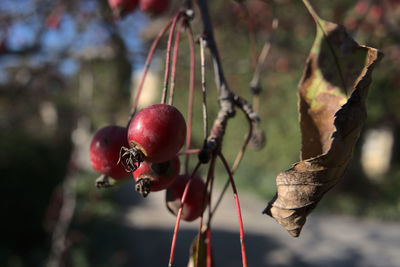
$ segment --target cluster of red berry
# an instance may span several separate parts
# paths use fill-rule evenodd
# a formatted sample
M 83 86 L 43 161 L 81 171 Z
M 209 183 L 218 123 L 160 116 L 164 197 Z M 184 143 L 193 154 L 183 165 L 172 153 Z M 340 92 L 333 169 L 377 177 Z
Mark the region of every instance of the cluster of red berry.
M 96 181 L 96 186 L 105 187 L 110 185 L 107 177 L 111 177 L 115 180 L 121 180 L 132 174 L 135 182 L 135 190 L 145 197 L 151 192 L 166 190 L 166 205 L 169 211 L 176 215 L 176 222 L 171 247 L 169 266 L 172 266 L 180 220 L 192 221 L 199 217 L 200 229 L 206 224 L 207 229 L 196 237 L 196 247 L 192 254 L 200 255 L 200 242 L 204 242 L 207 249 L 207 267 L 211 264 L 211 248 L 210 231 L 211 219 L 230 183 L 232 187 L 237 209 L 243 260 L 243 266 L 247 266 L 245 253 L 243 224 L 237 192 L 232 173 L 235 171 L 252 136 L 253 125 L 258 121 L 258 116 L 253 111 L 249 103 L 242 98 L 233 94 L 226 85 L 212 33 L 206 1 L 202 0 L 198 2 L 206 33 L 200 37 L 201 86 L 203 117 L 203 148 L 191 149 L 191 138 L 195 84 L 195 42 L 191 25 L 194 15 L 190 1 L 184 1 L 184 5 L 162 29 L 153 42 L 149 51 L 142 76 L 136 94 L 127 128 L 111 126 L 99 130 L 93 138 L 90 149 L 90 158 L 94 169 L 103 174 Z M 155 51 L 163 36 L 167 34 L 169 30 L 161 104 L 150 105 L 136 112 L 146 75 Z M 221 145 L 227 121 L 234 115 L 234 109 L 236 105 L 244 112 L 250 123 L 248 136 L 236 157 L 234 165 L 231 169 L 221 151 Z M 181 112 L 173 105 L 179 46 L 182 32 L 186 32 L 190 50 L 189 86 L 187 110 L 187 124 Z M 204 50 L 209 46 L 218 75 L 219 97 L 220 110 L 210 130 L 208 129 L 205 61 Z M 211 198 L 214 178 L 215 164 L 219 157 L 229 177 L 216 205 L 211 208 Z M 132 9 L 133 4 L 127 0 L 109 0 L 112 9 L 126 12 L 126 8 Z M 144 3 L 166 4 L 167 0 L 135 0 L 143 10 Z M 189 175 L 189 159 L 191 154 L 198 154 L 197 163 Z M 208 165 L 208 173 L 204 180 L 196 175 L 201 166 Z M 210 210 L 207 215 L 208 222 L 203 225 L 203 213 L 206 207 Z M 185 164 L 180 164 L 179 155 L 185 155 Z M 161 9 L 152 9 L 154 14 Z M 200 257 L 196 257 L 196 267 Z M 208 237 L 201 241 L 204 234 Z
M 177 154 L 183 146 L 186 136 L 186 125 L 185 120 L 180 111 L 171 105 L 163 104 L 155 104 L 142 109 L 132 118 L 128 128 L 117 126 L 108 126 L 97 131 L 92 140 L 90 147 L 90 158 L 93 169 L 117 180 L 124 179 L 132 172 L 135 182 L 135 189 L 145 198 L 150 192 L 167 189 L 166 198 L 168 209 L 176 215 L 181 205 L 180 201 L 187 183 L 191 178 L 187 175 L 179 175 L 180 167 L 180 162 Z M 195 176 L 190 183 L 181 218 L 188 221 L 194 220 L 200 216 L 202 211 L 205 185 L 202 179 Z
M 108 0 L 110 6 L 114 13 L 118 16 L 123 16 L 134 11 L 138 6 L 142 12 L 159 15 L 165 12 L 169 4 L 169 0 Z

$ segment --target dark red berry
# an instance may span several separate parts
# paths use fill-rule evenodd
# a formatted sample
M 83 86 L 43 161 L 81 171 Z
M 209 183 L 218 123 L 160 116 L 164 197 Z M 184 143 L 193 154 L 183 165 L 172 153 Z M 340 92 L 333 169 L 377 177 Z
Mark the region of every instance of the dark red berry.
M 203 210 L 203 198 L 205 190 L 205 185 L 202 179 L 196 176 L 194 176 L 189 186 L 187 195 L 183 206 L 182 215 L 182 219 L 186 221 L 192 221 L 199 217 Z M 188 175 L 179 175 L 171 185 L 167 188 L 166 195 L 166 201 L 167 207 L 172 214 L 177 215 L 179 209 L 181 205 L 181 198 L 184 192 L 187 183 L 189 182 L 190 178 Z M 207 201 L 205 201 L 205 206 L 207 205 Z
M 137 8 L 139 0 L 108 0 L 109 5 L 110 7 L 117 16 L 123 16 L 133 11 Z
M 121 179 L 129 176 L 125 169 L 121 164 L 117 164 L 119 159 L 119 153 L 122 146 L 128 146 L 127 137 L 127 130 L 125 127 L 115 126 L 107 126 L 97 131 L 94 136 L 91 142 L 90 147 L 90 158 L 91 164 L 94 170 L 111 177 L 115 179 Z
M 146 13 L 154 14 L 159 15 L 165 12 L 169 5 L 169 0 L 140 0 L 139 5 L 141 10 Z
M 140 167 L 133 173 L 136 184 L 135 188 L 144 198 L 151 192 L 159 191 L 165 189 L 175 180 L 179 173 L 180 166 L 180 162 L 178 156 L 175 156 L 174 158 L 168 161 L 160 163 L 155 163 L 145 162 L 141 163 Z
M 186 135 L 186 124 L 184 118 L 178 109 L 173 106 L 165 104 L 155 104 L 142 109 L 134 116 L 129 126 L 128 133 L 128 141 L 131 148 L 141 152 L 144 156 L 146 161 L 158 163 L 167 161 L 173 158 L 180 150 L 184 143 Z

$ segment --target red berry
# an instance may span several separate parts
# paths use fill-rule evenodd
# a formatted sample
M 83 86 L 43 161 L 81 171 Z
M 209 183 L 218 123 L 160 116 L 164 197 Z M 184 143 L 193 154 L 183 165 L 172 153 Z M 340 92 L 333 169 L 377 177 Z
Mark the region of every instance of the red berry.
M 179 173 L 180 166 L 180 162 L 178 156 L 175 156 L 174 158 L 166 162 L 158 163 L 143 162 L 137 170 L 133 173 L 136 183 L 136 189 L 144 198 L 151 192 L 159 191 L 165 189 L 175 180 Z
M 48 29 L 58 29 L 60 25 L 61 17 L 61 16 L 60 12 L 54 11 L 49 14 L 46 19 L 45 24 Z
M 204 191 L 206 190 L 205 185 L 202 179 L 196 176 L 194 176 L 189 186 L 188 191 L 183 208 L 182 215 L 182 219 L 186 221 L 192 221 L 199 217 L 203 210 L 203 201 Z M 188 175 L 179 175 L 171 185 L 167 188 L 166 197 L 167 207 L 172 214 L 177 215 L 179 209 L 181 205 L 181 201 L 180 201 L 187 183 L 189 182 L 190 178 Z M 208 205 L 206 201 L 204 206 Z
M 122 164 L 117 164 L 119 159 L 119 153 L 122 146 L 127 146 L 128 144 L 126 137 L 127 137 L 127 130 L 125 127 L 115 126 L 107 126 L 97 131 L 94 136 L 91 142 L 90 147 L 90 159 L 93 169 L 103 174 L 111 177 L 115 179 L 120 179 L 124 178 L 128 176 L 128 174 L 125 170 Z
M 108 0 L 109 5 L 113 11 L 114 12 L 119 16 L 123 16 L 135 10 L 138 5 L 138 1 L 140 0 Z
M 149 13 L 159 15 L 165 12 L 169 5 L 169 0 L 140 0 L 140 1 L 139 5 L 141 10 L 146 13 Z
M 184 118 L 180 112 L 173 106 L 165 104 L 155 104 L 142 109 L 134 116 L 129 126 L 128 133 L 128 140 L 131 148 L 141 152 L 144 156 L 146 161 L 158 163 L 167 161 L 173 158 L 180 150 L 184 143 L 186 135 L 186 124 Z

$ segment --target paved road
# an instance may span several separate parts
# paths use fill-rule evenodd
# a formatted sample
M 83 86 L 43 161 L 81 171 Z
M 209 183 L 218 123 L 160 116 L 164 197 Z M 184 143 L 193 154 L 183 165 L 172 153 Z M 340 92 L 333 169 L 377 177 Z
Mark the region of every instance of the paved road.
M 271 218 L 260 213 L 266 203 L 251 196 L 239 192 L 245 229 L 245 238 L 248 260 L 248 266 L 258 267 L 275 266 L 320 266 L 383 267 L 400 266 L 400 222 L 383 222 L 349 217 L 312 214 L 309 218 L 299 238 L 293 238 L 279 225 Z M 124 220 L 121 226 L 126 234 L 130 236 L 132 252 L 127 266 L 144 267 L 167 266 L 169 251 L 175 219 L 166 209 L 164 203 L 164 192 L 150 194 L 148 198 L 143 200 L 136 194 L 132 194 L 131 187 L 125 186 L 120 191 L 121 204 L 126 211 Z M 232 194 L 227 194 L 214 218 L 212 240 L 216 266 L 241 267 L 241 259 L 237 218 Z M 192 223 L 182 222 L 178 238 L 175 262 L 174 267 L 186 266 L 189 247 L 198 230 L 198 220 Z

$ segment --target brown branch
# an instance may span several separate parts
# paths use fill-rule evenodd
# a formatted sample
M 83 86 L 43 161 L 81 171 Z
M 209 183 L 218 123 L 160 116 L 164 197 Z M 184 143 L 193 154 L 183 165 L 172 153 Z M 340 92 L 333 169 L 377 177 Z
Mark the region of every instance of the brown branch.
M 203 152 L 199 154 L 200 160 L 205 163 L 209 161 L 201 160 L 205 158 L 210 159 L 210 154 L 219 151 L 225 131 L 228 119 L 235 115 L 235 106 L 239 107 L 247 114 L 252 114 L 253 119 L 259 117 L 253 112 L 250 104 L 249 104 L 243 99 L 237 96 L 230 90 L 224 75 L 219 53 L 215 41 L 211 21 L 208 10 L 207 0 L 196 0 L 200 11 L 203 24 L 203 34 L 202 38 L 205 42 L 210 52 L 213 64 L 215 81 L 218 91 L 218 98 L 220 109 L 211 129 L 208 139 L 203 148 Z M 208 154 L 208 156 L 203 156 Z

